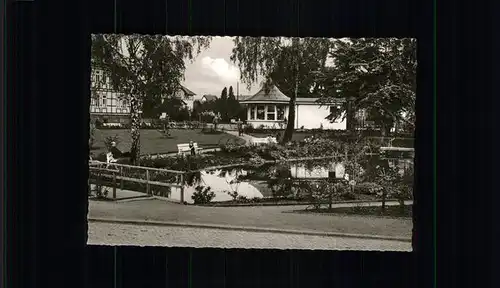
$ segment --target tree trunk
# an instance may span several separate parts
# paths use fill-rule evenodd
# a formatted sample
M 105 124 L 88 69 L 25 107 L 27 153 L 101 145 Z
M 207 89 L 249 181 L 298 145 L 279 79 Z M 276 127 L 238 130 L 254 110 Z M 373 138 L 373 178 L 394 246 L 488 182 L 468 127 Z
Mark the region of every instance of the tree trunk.
M 353 99 L 349 98 L 347 101 L 346 122 L 347 130 L 350 135 L 350 136 L 354 135 L 355 129 L 355 121 L 353 105 Z
M 385 188 L 382 191 L 382 204 L 381 206 L 382 214 L 384 214 L 386 209 L 386 196 L 387 192 Z
M 295 121 L 295 116 L 296 112 L 295 110 L 296 100 L 298 92 L 299 79 L 298 74 L 299 68 L 297 63 L 297 73 L 295 81 L 295 86 L 294 93 L 291 98 L 289 104 L 289 108 L 288 121 L 285 132 L 284 131 L 283 137 L 281 141 L 281 144 L 285 144 L 291 141 L 292 139 L 293 134 L 295 126 L 294 127 Z
M 381 142 L 384 143 L 383 145 L 385 145 L 385 139 L 387 137 L 389 137 L 391 128 L 391 124 L 384 122 L 381 126 Z
M 130 160 L 133 166 L 138 164 L 140 152 L 140 130 L 141 118 L 139 100 L 136 95 L 132 95 L 130 116 L 131 118 L 131 148 L 130 152 L 131 156 Z

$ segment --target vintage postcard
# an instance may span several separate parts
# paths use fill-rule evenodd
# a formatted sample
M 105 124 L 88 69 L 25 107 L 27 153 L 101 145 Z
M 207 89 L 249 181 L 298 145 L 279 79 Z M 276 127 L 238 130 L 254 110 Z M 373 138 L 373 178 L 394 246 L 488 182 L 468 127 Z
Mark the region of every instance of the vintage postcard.
M 412 251 L 412 214 L 414 179 L 414 139 L 417 60 L 415 38 L 360 38 L 214 37 L 92 34 L 88 192 L 89 206 L 88 244 L 189 247 Z

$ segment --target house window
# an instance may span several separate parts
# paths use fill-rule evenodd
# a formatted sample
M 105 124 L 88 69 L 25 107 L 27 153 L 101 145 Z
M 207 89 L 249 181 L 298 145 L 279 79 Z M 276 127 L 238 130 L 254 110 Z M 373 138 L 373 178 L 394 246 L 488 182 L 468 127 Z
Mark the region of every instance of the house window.
M 265 106 L 263 105 L 257 105 L 257 120 L 265 120 Z
M 280 105 L 276 107 L 277 109 L 277 120 L 284 120 L 284 110 L 285 110 L 283 105 Z
M 276 120 L 276 110 L 274 105 L 271 105 L 267 106 L 267 120 Z
M 254 105 L 250 105 L 249 107 L 250 115 L 249 119 L 251 120 L 255 120 L 255 116 L 256 106 Z
M 103 95 L 102 98 L 102 105 L 105 106 L 107 105 L 107 102 L 106 95 Z

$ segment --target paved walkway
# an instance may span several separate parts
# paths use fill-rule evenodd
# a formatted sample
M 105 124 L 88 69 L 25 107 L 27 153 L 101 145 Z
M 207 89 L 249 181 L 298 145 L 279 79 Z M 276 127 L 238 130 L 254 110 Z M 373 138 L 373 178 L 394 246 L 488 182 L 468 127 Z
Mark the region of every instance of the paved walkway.
M 304 235 L 298 235 L 224 230 L 216 229 L 176 227 L 154 226 L 147 226 L 124 224 L 102 223 L 89 222 L 88 244 L 156 246 L 232 248 L 239 248 L 293 249 L 356 250 L 381 251 L 412 251 L 411 243 L 398 241 L 336 237 L 328 237 Z
M 181 205 L 158 200 L 145 200 L 139 201 L 117 203 L 113 202 L 89 201 L 89 218 L 155 221 L 175 223 L 186 223 L 212 225 L 228 225 L 236 227 L 256 227 L 302 231 L 374 235 L 392 237 L 403 237 L 411 240 L 412 228 L 412 219 L 403 219 L 363 216 L 331 215 L 292 213 L 283 213 L 292 210 L 297 210 L 297 206 L 220 207 L 205 207 L 190 205 Z

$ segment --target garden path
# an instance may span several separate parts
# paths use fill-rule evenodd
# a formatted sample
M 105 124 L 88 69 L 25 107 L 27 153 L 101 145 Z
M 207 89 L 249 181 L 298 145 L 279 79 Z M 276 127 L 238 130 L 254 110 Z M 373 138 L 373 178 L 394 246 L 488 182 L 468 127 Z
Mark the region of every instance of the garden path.
M 99 201 L 89 201 L 89 219 L 115 219 L 145 221 L 157 221 L 177 223 L 189 223 L 211 225 L 226 225 L 244 227 L 253 227 L 294 230 L 377 235 L 403 237 L 410 240 L 413 226 L 412 219 L 378 217 L 347 215 L 327 215 L 292 213 L 283 213 L 284 207 L 207 207 L 188 205 L 181 205 L 158 200 L 142 200 L 144 201 L 124 202 L 120 203 Z M 289 207 L 286 209 L 296 210 L 296 207 Z
M 223 132 L 224 132 L 231 135 L 238 137 L 243 140 L 245 140 L 245 144 L 249 144 L 254 139 L 256 139 L 257 138 L 250 135 L 246 134 L 239 135 L 237 131 L 224 130 Z

